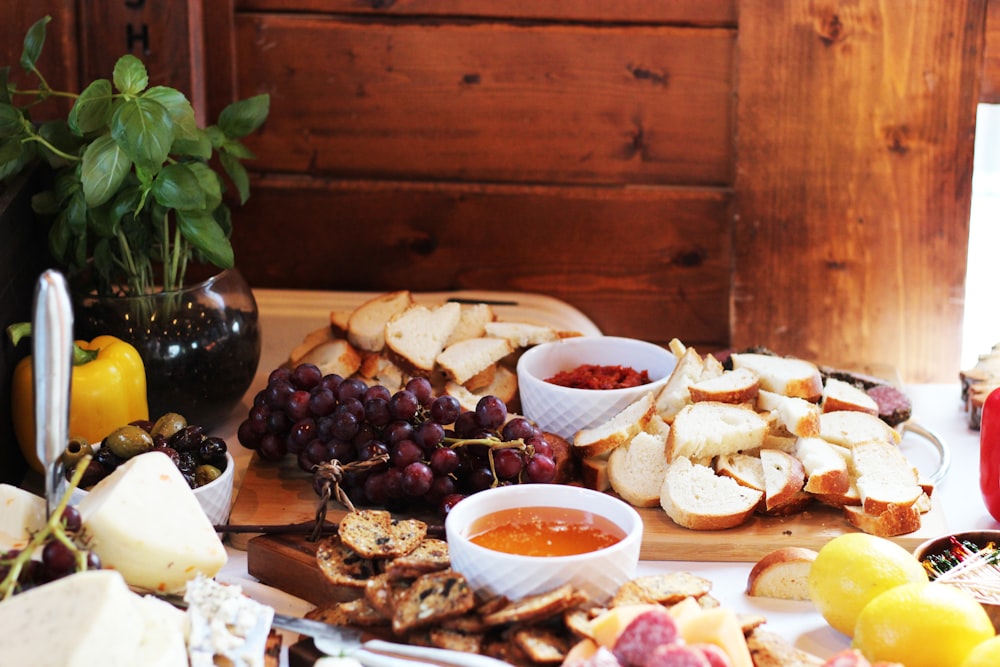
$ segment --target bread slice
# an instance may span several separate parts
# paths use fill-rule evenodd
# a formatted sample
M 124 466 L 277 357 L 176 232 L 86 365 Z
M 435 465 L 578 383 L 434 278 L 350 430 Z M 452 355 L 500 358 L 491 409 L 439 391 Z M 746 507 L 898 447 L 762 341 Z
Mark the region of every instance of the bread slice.
M 851 410 L 863 412 L 876 416 L 879 414 L 879 407 L 875 400 L 868 395 L 865 391 L 847 382 L 834 378 L 828 378 L 824 386 L 821 402 L 823 412 L 832 412 L 844 410 Z
M 676 458 L 669 464 L 660 493 L 660 504 L 669 517 L 680 526 L 695 530 L 722 530 L 740 525 L 751 515 L 763 497 L 763 493 L 741 485 L 731 478 L 717 475 L 710 467 L 692 463 L 688 458 L 681 456 Z
M 332 310 L 329 315 L 329 327 L 334 337 L 347 338 L 348 334 L 349 322 L 351 316 L 354 310 Z
M 786 508 L 793 503 L 804 502 L 802 491 L 805 481 L 805 472 L 802 464 L 798 459 L 784 451 L 772 449 L 760 449 L 760 455 L 765 485 L 765 495 L 764 512 L 771 512 Z M 807 499 L 809 494 L 804 494 Z
M 833 494 L 838 495 L 847 493 L 850 487 L 850 474 L 847 460 L 835 447 L 823 439 L 815 437 L 798 438 L 793 452 L 802 464 L 807 478 L 804 487 L 805 491 L 816 494 Z
M 473 391 L 465 386 L 454 381 L 447 381 L 444 386 L 443 393 L 452 396 L 458 400 L 463 410 L 468 411 L 473 411 L 481 398 L 488 395 L 492 395 L 498 397 L 507 405 L 509 410 L 513 406 L 517 396 L 518 381 L 515 372 L 503 366 L 497 366 L 491 382 L 483 388 Z
M 820 437 L 830 442 L 849 448 L 859 443 L 874 441 L 880 441 L 896 444 L 900 443 L 901 437 L 898 432 L 877 417 L 867 413 L 847 410 L 832 412 L 824 412 L 820 417 Z
M 614 449 L 628 442 L 638 433 L 645 430 L 655 414 L 655 406 L 652 392 L 647 392 L 600 425 L 580 430 L 574 435 L 573 444 L 578 455 L 585 458 L 608 454 Z
M 418 373 L 428 373 L 434 370 L 437 357 L 443 351 L 445 342 L 449 337 L 457 324 L 460 316 L 460 304 L 453 302 L 447 302 L 435 307 L 431 307 L 415 304 L 393 317 L 385 326 L 385 345 L 398 360 L 399 365 L 405 369 Z
M 482 337 L 486 335 L 485 325 L 496 320 L 496 314 L 491 305 L 484 303 L 460 303 L 460 319 L 445 344 L 445 348 L 463 340 Z
M 799 397 L 791 397 L 761 389 L 757 393 L 757 409 L 763 411 L 772 413 L 777 422 L 791 434 L 800 437 L 810 437 L 819 435 L 820 427 L 820 408 L 816 404 Z
M 765 480 L 762 461 L 759 456 L 739 453 L 721 455 L 716 458 L 715 468 L 717 473 L 732 478 L 742 485 L 761 492 L 765 491 Z
M 636 507 L 657 507 L 659 503 L 659 496 L 666 470 L 665 439 L 646 432 L 639 432 L 625 445 L 615 448 L 609 456 L 607 470 L 610 486 L 622 499 Z
M 864 532 L 881 537 L 891 537 L 911 533 L 920 529 L 921 523 L 921 517 L 919 509 L 914 505 L 896 505 L 890 504 L 882 512 L 874 513 L 866 511 L 863 507 L 856 505 L 844 506 L 843 511 L 846 518 L 853 525 Z
M 363 303 L 353 311 L 347 323 L 347 336 L 349 341 L 359 349 L 376 352 L 383 349 L 385 342 L 385 326 L 394 317 L 403 312 L 413 304 L 412 294 L 407 290 L 400 290 L 379 295 Z
M 749 596 L 779 599 L 807 601 L 811 599 L 808 584 L 809 573 L 818 553 L 815 550 L 799 547 L 783 547 L 767 554 L 754 564 L 748 576 L 746 591 Z
M 878 515 L 887 510 L 890 505 L 903 506 L 912 506 L 923 494 L 923 489 L 918 483 L 918 474 L 912 465 L 901 452 L 897 446 L 880 441 L 855 444 L 852 450 L 853 466 L 856 476 L 855 480 L 865 512 Z
M 522 322 L 502 321 L 495 321 L 483 325 L 486 335 L 509 340 L 513 348 L 523 348 L 559 340 L 561 336 L 557 330 L 551 327 Z
M 749 369 L 735 369 L 707 379 L 701 379 L 689 387 L 689 394 L 692 402 L 705 401 L 713 401 L 736 404 L 755 401 L 760 384 L 760 381 L 755 372 Z
M 580 468 L 581 480 L 584 487 L 603 492 L 611 490 L 611 484 L 608 472 L 609 460 L 610 456 L 598 456 L 583 458 L 580 463 Z
M 330 327 L 325 326 L 311 331 L 304 336 L 301 342 L 290 351 L 288 359 L 289 365 L 293 368 L 301 363 L 301 359 L 310 351 L 317 346 L 332 340 L 336 337 Z
M 667 381 L 659 391 L 655 400 L 657 412 L 666 423 L 671 423 L 683 407 L 691 403 L 690 387 L 701 380 L 704 367 L 704 363 L 701 357 L 694 348 L 687 347 L 682 352 L 674 351 L 678 361 Z
M 692 459 L 702 459 L 759 448 L 768 432 L 768 421 L 751 408 L 724 403 L 705 401 L 687 405 L 676 415 L 667 438 L 667 450 L 668 462 L 680 456 Z
M 785 395 L 803 398 L 810 401 L 817 401 L 822 396 L 823 384 L 821 375 L 817 365 L 803 359 L 756 353 L 735 353 L 731 355 L 733 369 L 747 368 L 756 372 L 760 379 L 760 387 L 766 390 Z
M 476 375 L 493 366 L 500 360 L 515 350 L 507 339 L 488 337 L 467 338 L 447 347 L 436 357 L 436 363 L 452 380 L 463 385 Z
M 315 346 L 298 360 L 298 364 L 308 363 L 315 364 L 324 375 L 331 374 L 337 374 L 344 378 L 348 378 L 360 369 L 362 362 L 362 358 L 358 351 L 345 339 L 333 339 Z

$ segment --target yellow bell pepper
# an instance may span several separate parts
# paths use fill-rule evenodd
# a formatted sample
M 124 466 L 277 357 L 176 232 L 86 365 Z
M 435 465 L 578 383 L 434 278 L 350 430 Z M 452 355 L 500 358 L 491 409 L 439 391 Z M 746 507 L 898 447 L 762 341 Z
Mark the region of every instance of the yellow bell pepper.
M 82 439 L 95 444 L 119 427 L 136 420 L 149 419 L 146 389 L 146 374 L 141 356 L 131 344 L 109 335 L 101 335 L 88 342 L 79 340 L 75 342 L 70 394 L 69 437 Z M 22 452 L 31 467 L 40 472 L 45 472 L 36 452 L 34 413 L 34 389 L 31 356 L 21 360 L 15 368 L 12 383 L 12 416 L 15 434 Z

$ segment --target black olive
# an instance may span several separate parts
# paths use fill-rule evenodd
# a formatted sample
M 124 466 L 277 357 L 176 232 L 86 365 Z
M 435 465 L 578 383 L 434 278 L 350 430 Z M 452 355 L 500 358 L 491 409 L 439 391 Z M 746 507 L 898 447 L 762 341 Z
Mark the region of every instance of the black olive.
M 96 484 L 108 474 L 108 472 L 101 463 L 94 459 L 88 465 L 79 482 L 78 487 L 83 488 L 88 488 Z
M 178 452 L 178 459 L 176 464 L 178 468 L 185 477 L 189 476 L 193 476 L 197 465 L 194 454 L 188 450 L 183 452 Z
M 190 425 L 178 431 L 168 439 L 168 444 L 179 452 L 185 452 L 195 450 L 199 447 L 204 439 L 204 431 L 203 427 L 196 425 Z
M 113 471 L 124 461 L 118 457 L 106 446 L 102 446 L 95 451 L 94 460 L 100 464 L 108 474 Z
M 227 445 L 223 439 L 218 437 L 208 437 L 202 442 L 198 452 L 202 462 L 208 464 L 218 467 L 224 468 L 226 460 Z

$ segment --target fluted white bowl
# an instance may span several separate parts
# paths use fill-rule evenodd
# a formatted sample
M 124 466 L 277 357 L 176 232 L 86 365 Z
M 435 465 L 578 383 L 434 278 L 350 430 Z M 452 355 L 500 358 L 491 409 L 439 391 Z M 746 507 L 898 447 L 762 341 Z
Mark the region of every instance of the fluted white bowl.
M 645 341 L 629 338 L 605 336 L 587 336 L 562 339 L 530 348 L 518 359 L 517 370 L 522 413 L 546 431 L 570 440 L 579 430 L 602 424 L 647 392 L 656 392 L 666 383 L 676 364 L 675 356 L 664 347 Z M 605 390 L 570 388 L 545 381 L 561 371 L 568 371 L 585 364 L 631 367 L 638 371 L 647 371 L 651 382 L 637 387 Z
M 475 592 L 485 597 L 501 595 L 513 600 L 549 591 L 568 583 L 584 591 L 598 603 L 606 602 L 622 584 L 635 576 L 643 534 L 643 521 L 634 508 L 611 495 L 579 487 L 555 484 L 522 484 L 494 488 L 476 493 L 458 502 L 446 516 L 445 527 L 452 568 L 464 575 Z M 550 557 L 517 555 L 493 550 L 476 544 L 469 539 L 478 519 L 501 510 L 540 506 L 581 509 L 606 518 L 622 529 L 626 537 L 611 546 L 582 554 Z

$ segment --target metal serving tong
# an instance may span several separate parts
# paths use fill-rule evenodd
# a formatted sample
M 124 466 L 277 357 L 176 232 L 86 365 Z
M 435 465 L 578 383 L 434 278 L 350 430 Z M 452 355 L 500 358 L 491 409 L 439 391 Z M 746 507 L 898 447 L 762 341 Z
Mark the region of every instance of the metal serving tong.
M 36 437 L 36 452 L 45 469 L 45 491 L 47 513 L 51 513 L 61 498 L 66 484 L 60 459 L 67 445 L 73 348 L 73 317 L 69 294 L 63 274 L 49 269 L 41 275 L 36 286 L 32 326 L 34 402 L 35 406 L 34 420 Z

